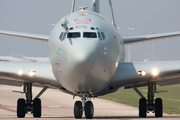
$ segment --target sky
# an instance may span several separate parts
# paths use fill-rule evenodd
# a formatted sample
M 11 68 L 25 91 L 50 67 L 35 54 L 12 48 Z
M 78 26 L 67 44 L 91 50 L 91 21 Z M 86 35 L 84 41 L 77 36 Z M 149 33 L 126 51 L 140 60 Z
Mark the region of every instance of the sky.
M 141 35 L 152 34 L 151 31 L 155 31 L 155 33 L 162 33 L 169 32 L 180 31 L 180 14 L 179 16 L 180 8 L 180 0 L 112 0 L 112 2 L 114 13 L 116 25 L 120 27 L 119 32 L 122 37 L 133 36 L 137 36 Z M 55 24 L 63 17 L 71 12 L 72 0 L 0 0 L 0 30 L 4 30 L 21 32 L 39 34 L 45 35 L 49 35 L 53 27 L 48 24 Z M 143 61 L 147 59 L 158 61 L 180 60 L 180 37 L 162 40 L 157 41 L 142 43 L 131 45 L 131 61 L 135 62 L 138 61 Z M 0 35 L 0 56 L 5 55 L 23 56 L 40 57 L 48 57 L 48 43 L 44 42 L 37 41 L 19 38 Z M 102 15 L 111 20 L 109 11 L 108 0 L 100 0 L 101 8 L 100 10 Z M 92 0 L 76 0 L 75 11 L 78 11 L 80 6 L 88 6 L 90 10 L 90 5 Z M 128 46 L 126 46 L 126 62 L 128 59 Z M 130 32 L 127 28 L 129 27 L 135 28 Z

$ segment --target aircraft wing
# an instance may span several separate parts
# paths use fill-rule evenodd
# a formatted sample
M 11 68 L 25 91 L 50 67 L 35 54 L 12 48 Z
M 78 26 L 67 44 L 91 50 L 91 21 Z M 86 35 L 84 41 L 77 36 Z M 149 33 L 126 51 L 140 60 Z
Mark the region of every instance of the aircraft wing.
M 180 82 L 180 61 L 160 61 L 158 62 L 131 62 L 119 63 L 117 72 L 113 80 L 112 81 L 111 85 L 113 88 L 117 88 L 125 86 L 144 86 L 150 81 L 156 81 L 156 83 L 162 86 L 166 85 L 179 84 Z M 146 75 L 140 75 L 141 71 L 146 71 Z M 153 72 L 156 73 L 157 71 L 157 75 L 154 75 Z
M 138 43 L 150 41 L 163 39 L 176 37 L 180 36 L 180 31 L 176 32 L 172 32 L 166 33 L 156 34 L 152 34 L 148 35 L 138 36 L 126 37 L 122 38 L 124 42 L 125 45 L 133 44 Z
M 35 40 L 39 41 L 48 42 L 49 38 L 49 36 L 47 35 L 45 35 L 34 34 L 26 33 L 18 32 L 8 31 L 0 30 L 0 34 L 3 35 L 5 35 L 10 36 L 23 38 Z
M 14 62 L 0 61 L 0 84 L 9 85 L 18 86 L 22 86 L 23 82 L 32 82 L 33 84 L 37 84 L 47 86 L 52 86 L 60 89 L 61 87 L 58 83 L 53 74 L 51 70 L 50 65 L 49 63 L 45 63 L 31 62 Z M 37 73 L 33 76 L 29 76 L 29 72 L 32 71 L 36 72 Z M 22 75 L 19 75 L 18 72 L 20 70 L 22 71 Z

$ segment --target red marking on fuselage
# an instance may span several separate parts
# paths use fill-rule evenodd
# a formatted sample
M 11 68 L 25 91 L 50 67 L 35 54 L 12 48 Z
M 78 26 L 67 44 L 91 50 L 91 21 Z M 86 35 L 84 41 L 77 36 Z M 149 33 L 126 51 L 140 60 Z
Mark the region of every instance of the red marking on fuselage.
M 88 16 L 85 14 L 81 14 L 78 16 Z
M 88 18 L 84 19 L 76 18 L 78 19 L 74 19 L 77 25 L 78 24 L 89 24 L 90 21 L 91 23 L 91 19 Z

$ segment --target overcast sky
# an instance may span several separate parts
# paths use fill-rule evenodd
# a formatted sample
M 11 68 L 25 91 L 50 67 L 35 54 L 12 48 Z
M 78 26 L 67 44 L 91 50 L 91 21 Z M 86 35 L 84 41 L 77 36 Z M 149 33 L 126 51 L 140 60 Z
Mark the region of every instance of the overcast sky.
M 179 16 L 180 8 L 180 0 L 112 0 L 116 24 L 120 29 L 119 31 L 122 37 L 129 36 L 129 30 L 126 29 L 129 27 L 133 27 L 134 29 L 131 33 L 132 36 L 151 34 L 150 32 L 154 31 L 157 33 L 171 32 L 176 31 L 180 31 L 180 14 Z M 17 32 L 33 33 L 38 34 L 49 35 L 52 28 L 53 27 L 47 24 L 56 23 L 64 16 L 70 13 L 72 4 L 72 0 L 0 0 L 0 30 L 19 31 Z M 30 40 L 12 37 L 9 37 L 0 35 L 0 55 L 10 55 L 29 56 L 33 56 L 48 57 L 48 49 L 47 45 L 48 43 Z M 153 57 L 155 61 L 176 60 L 180 60 L 180 37 L 178 38 L 168 39 L 156 41 L 153 42 L 154 46 L 154 53 Z M 152 59 L 152 42 L 146 42 L 148 43 L 143 43 L 131 45 L 131 61 L 142 61 L 145 59 Z M 111 19 L 109 12 L 108 0 L 101 0 L 101 12 L 107 19 Z M 92 0 L 76 0 L 76 12 L 80 6 L 90 6 Z M 126 61 L 128 60 L 126 56 Z M 125 52 L 128 53 L 128 51 Z

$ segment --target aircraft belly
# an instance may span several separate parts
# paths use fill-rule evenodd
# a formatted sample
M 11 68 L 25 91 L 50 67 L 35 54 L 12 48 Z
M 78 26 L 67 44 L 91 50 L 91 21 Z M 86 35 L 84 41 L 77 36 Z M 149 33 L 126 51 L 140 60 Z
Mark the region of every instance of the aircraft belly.
M 112 74 L 111 73 L 107 71 L 103 71 L 103 67 L 101 66 L 95 66 L 90 72 L 83 74 L 82 74 L 72 71 L 70 66 L 68 64 L 67 66 L 63 66 L 62 69 L 63 70 L 61 78 L 63 77 L 65 79 L 58 79 L 62 85 L 64 87 L 69 90 L 73 92 L 89 92 L 87 91 L 95 92 L 99 90 L 109 81 L 112 76 Z M 98 64 L 97 62 L 96 64 Z

